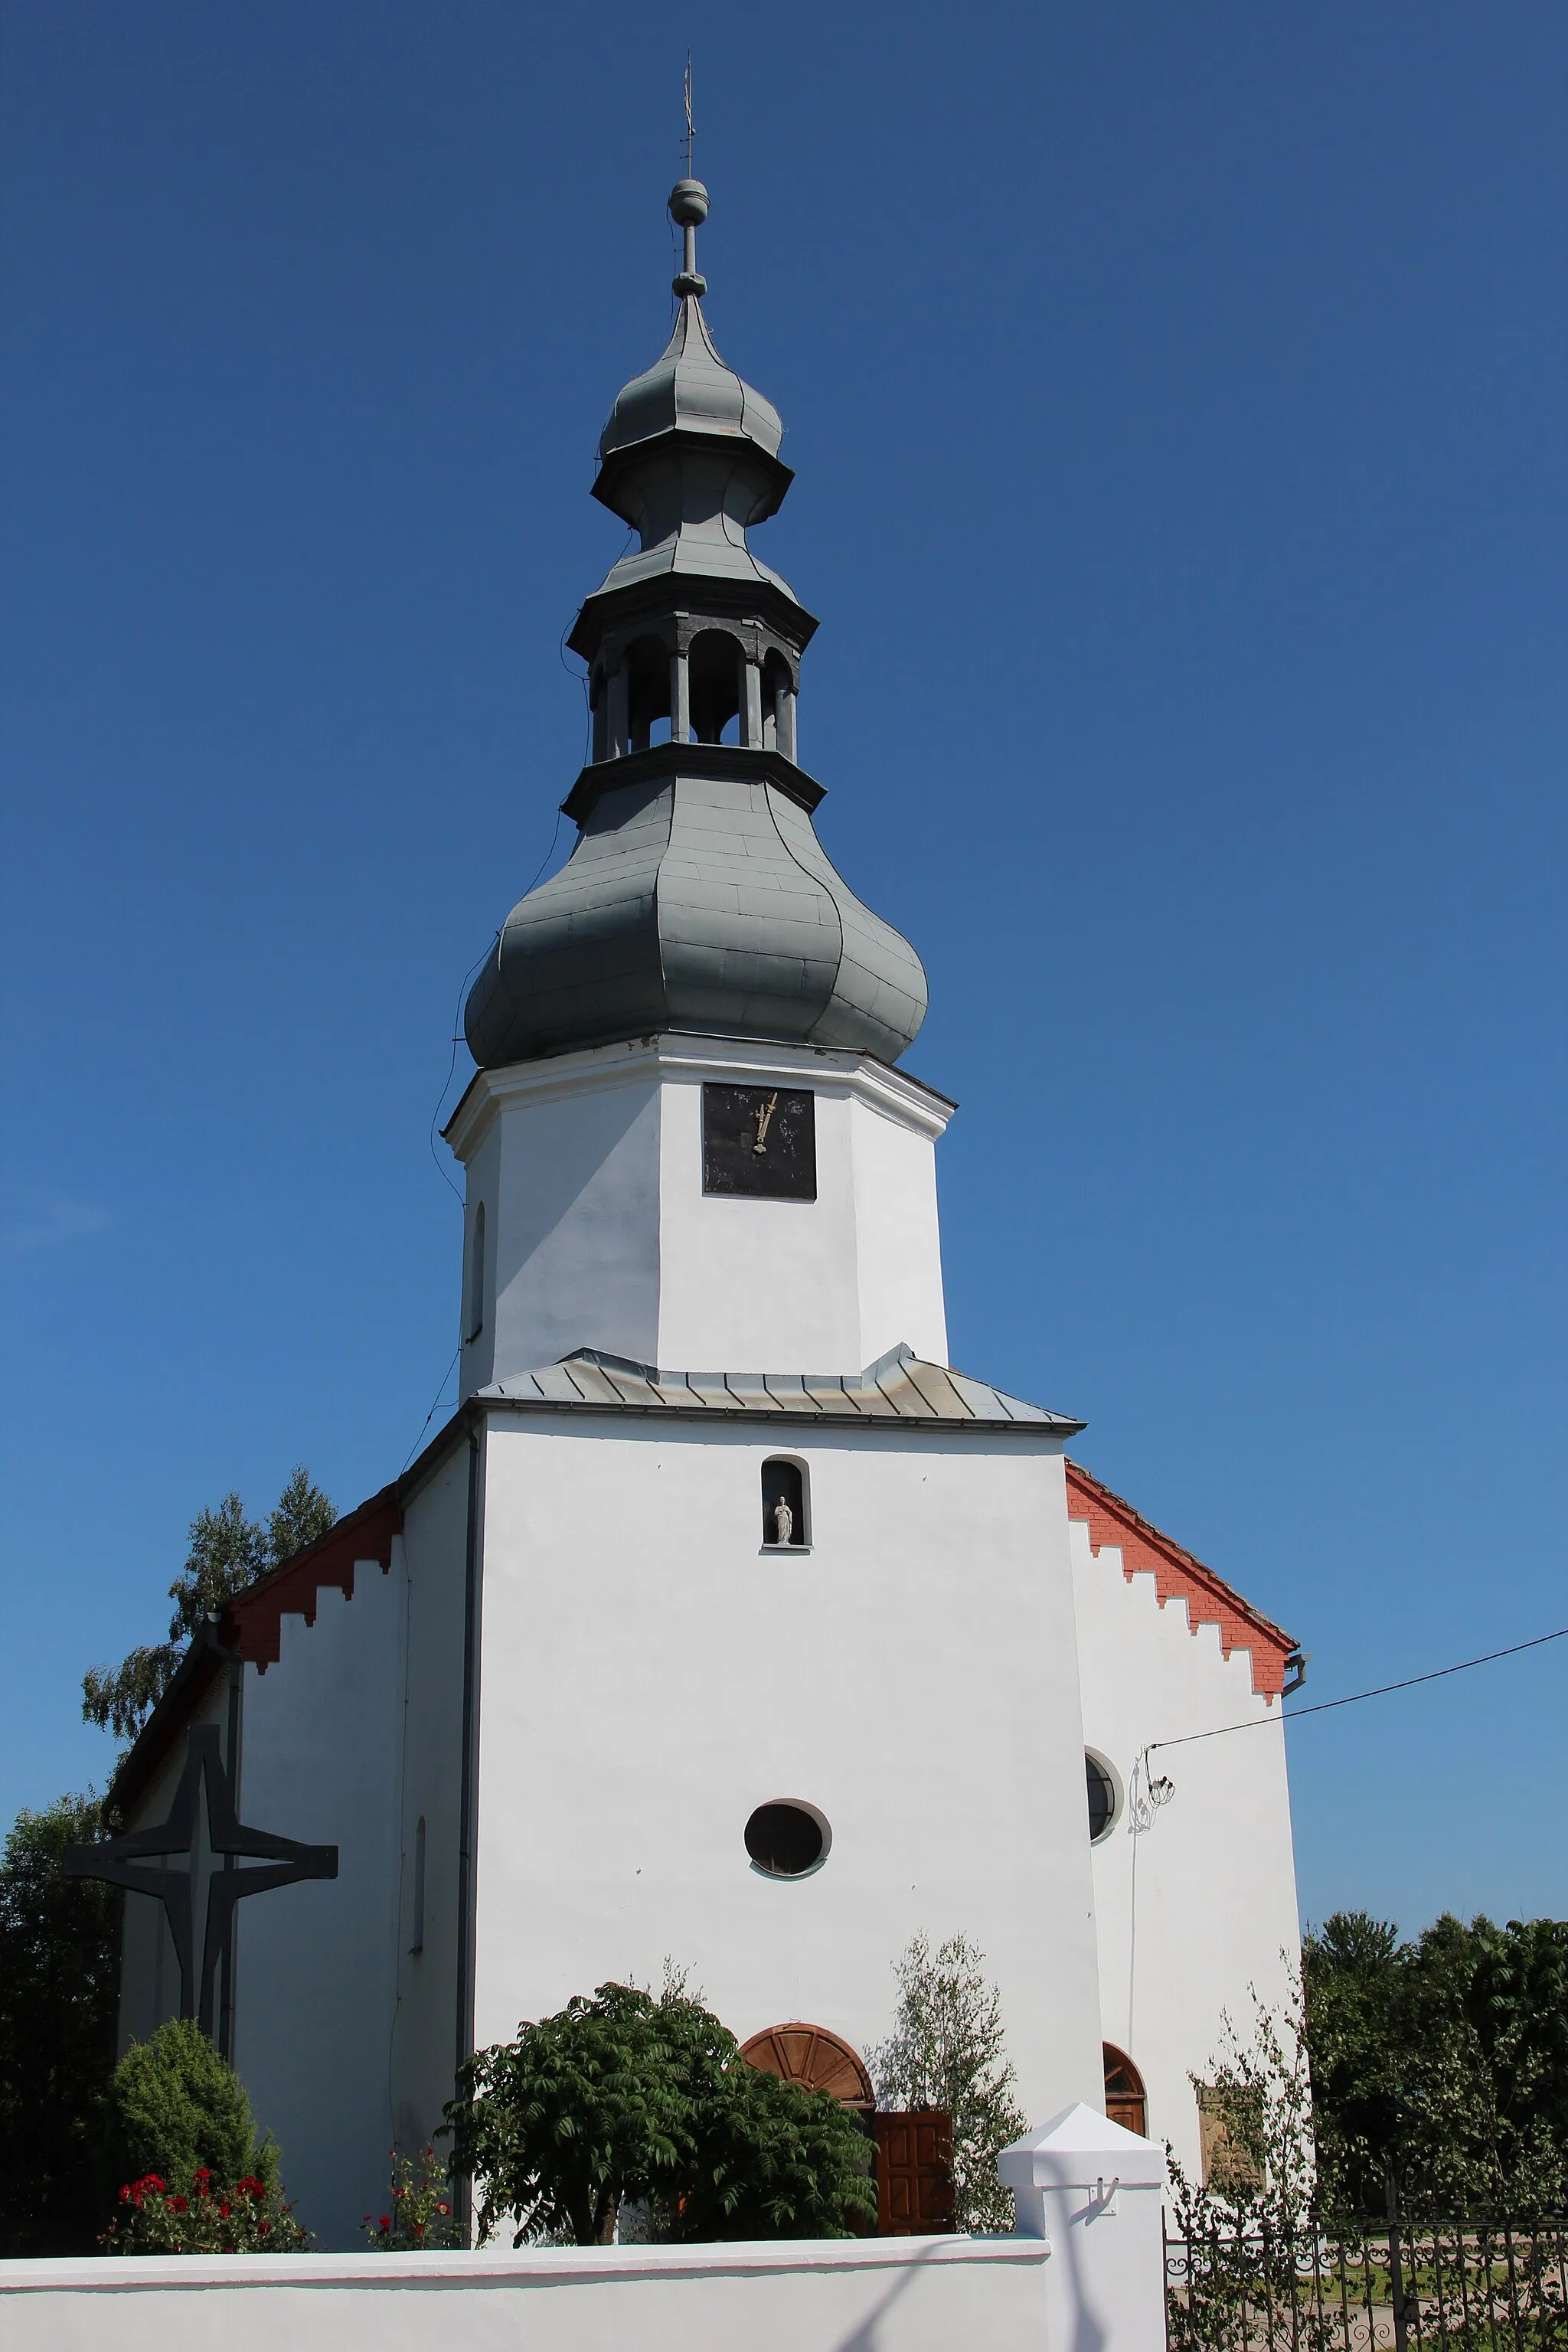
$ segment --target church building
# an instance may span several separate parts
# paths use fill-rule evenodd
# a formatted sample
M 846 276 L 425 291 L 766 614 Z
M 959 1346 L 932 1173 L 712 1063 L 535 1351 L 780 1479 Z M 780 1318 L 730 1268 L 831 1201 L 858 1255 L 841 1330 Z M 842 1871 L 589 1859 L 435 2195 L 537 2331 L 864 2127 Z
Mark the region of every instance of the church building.
M 570 631 L 591 679 L 592 754 L 563 803 L 579 833 L 569 862 L 511 909 L 466 1003 L 475 1073 L 445 1133 L 466 1174 L 459 1406 L 410 1468 L 234 1603 L 193 1650 L 121 1770 L 124 2041 L 182 2011 L 200 2016 L 233 2056 L 320 2244 L 350 2247 L 384 2191 L 388 2151 L 431 2137 L 461 2058 L 613 1977 L 658 1986 L 668 1957 L 762 2063 L 867 2104 L 866 2053 L 890 2030 L 895 1963 L 915 1934 L 967 1936 L 985 1952 L 1031 2122 L 1084 2099 L 1201 2162 L 1200 2095 L 1227 2011 L 1280 1999 L 1299 1947 L 1280 1696 L 1300 1659 L 1292 1638 L 1078 1465 L 1081 1423 L 949 1364 L 935 1159 L 954 1104 L 901 1066 L 927 1008 L 916 949 L 852 894 L 813 830 L 824 788 L 804 764 L 803 676 L 816 622 L 751 543 L 791 488 L 778 412 L 719 357 L 694 250 L 708 194 L 688 178 L 669 200 L 686 243 L 668 348 L 615 400 L 593 493 L 637 534 Z

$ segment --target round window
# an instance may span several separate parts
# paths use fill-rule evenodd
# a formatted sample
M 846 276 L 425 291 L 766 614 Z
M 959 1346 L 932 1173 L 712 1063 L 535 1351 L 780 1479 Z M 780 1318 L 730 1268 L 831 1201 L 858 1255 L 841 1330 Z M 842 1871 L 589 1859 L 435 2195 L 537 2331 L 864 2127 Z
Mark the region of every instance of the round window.
M 1089 1823 L 1091 1843 L 1103 1837 L 1112 1823 L 1117 1811 L 1116 1789 L 1110 1774 L 1104 1764 L 1091 1753 L 1085 1752 Z
M 827 1843 L 826 1825 L 814 1811 L 795 1803 L 779 1801 L 764 1804 L 754 1811 L 747 1822 L 744 1834 L 747 1852 L 754 1867 L 764 1874 L 795 1878 L 812 1872 L 825 1858 Z

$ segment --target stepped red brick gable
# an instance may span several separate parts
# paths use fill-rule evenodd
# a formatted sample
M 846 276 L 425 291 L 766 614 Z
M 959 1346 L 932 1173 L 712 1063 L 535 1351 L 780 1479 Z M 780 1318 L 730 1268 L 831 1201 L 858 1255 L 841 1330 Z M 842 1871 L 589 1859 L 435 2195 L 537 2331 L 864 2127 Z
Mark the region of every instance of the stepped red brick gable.
M 1283 1691 L 1286 1667 L 1299 1648 L 1295 1639 L 1255 1609 L 1212 1570 L 1149 1522 L 1131 1507 L 1070 1460 L 1066 1463 L 1068 1517 L 1088 1523 L 1090 1546 L 1096 1553 L 1108 1544 L 1121 1549 L 1124 1576 L 1152 1572 L 1162 1608 L 1173 1596 L 1185 1600 L 1191 1630 L 1211 1622 L 1219 1628 L 1222 1653 L 1227 1657 L 1237 1648 L 1249 1653 L 1253 1688 L 1270 1702 Z
M 402 1530 L 403 1515 L 395 1486 L 388 1487 L 336 1522 L 326 1534 L 299 1552 L 234 1601 L 226 1613 L 225 1631 L 229 1644 L 261 1672 L 280 1658 L 280 1620 L 284 1613 L 301 1615 L 307 1625 L 314 1625 L 320 1591 L 330 1584 L 353 1600 L 356 1563 L 375 1561 L 385 1574 L 390 1570 L 392 1538 Z

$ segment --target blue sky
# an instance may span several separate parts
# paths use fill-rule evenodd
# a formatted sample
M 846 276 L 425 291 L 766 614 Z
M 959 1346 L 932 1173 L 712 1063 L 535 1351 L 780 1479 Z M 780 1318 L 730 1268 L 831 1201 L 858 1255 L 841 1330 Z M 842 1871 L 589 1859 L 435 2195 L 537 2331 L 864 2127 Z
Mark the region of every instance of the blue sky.
M 583 704 L 560 638 L 621 541 L 586 493 L 603 415 L 664 341 L 683 49 L 695 47 L 710 317 L 721 350 L 782 407 L 797 486 L 757 545 L 822 618 L 802 694 L 802 761 L 829 789 L 818 828 L 839 868 L 924 954 L 932 1011 L 908 1066 L 962 1102 L 941 1161 L 954 1361 L 1089 1423 L 1079 1457 L 1300 1637 L 1324 1698 L 1568 1624 L 1563 1531 L 1563 967 L 1566 17 L 1555 4 L 936 7 L 546 11 L 503 0 L 5 5 L 3 24 L 4 905 L 5 1644 L 0 1667 L 0 1814 L 106 1773 L 110 1744 L 77 1720 L 81 1669 L 160 1633 L 190 1516 L 234 1485 L 258 1513 L 301 1459 L 346 1507 L 392 1476 L 413 1446 L 456 1343 L 459 1214 L 429 1147 L 461 976 L 544 858 L 583 749 Z M 1363 1905 L 1415 1928 L 1442 1907 L 1562 1916 L 1568 1643 L 1290 1734 L 1303 1913 Z

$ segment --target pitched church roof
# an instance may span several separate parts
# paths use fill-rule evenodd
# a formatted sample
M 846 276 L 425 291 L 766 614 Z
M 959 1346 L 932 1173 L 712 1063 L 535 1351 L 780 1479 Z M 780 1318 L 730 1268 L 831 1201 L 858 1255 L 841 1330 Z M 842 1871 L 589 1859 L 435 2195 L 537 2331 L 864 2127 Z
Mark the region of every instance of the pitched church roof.
M 1300 1652 L 1296 1639 L 1258 1611 L 1214 1571 L 1138 1513 L 1135 1508 L 1069 1459 L 1067 1464 L 1068 1519 L 1088 1523 L 1090 1547 L 1097 1553 L 1108 1546 L 1121 1549 L 1123 1574 L 1130 1582 L 1138 1572 L 1152 1573 L 1161 1608 L 1173 1597 L 1185 1601 L 1191 1632 L 1211 1622 L 1218 1627 L 1223 1655 L 1245 1649 L 1250 1659 L 1254 1691 L 1271 1699 L 1283 1692 L 1286 1667 Z

